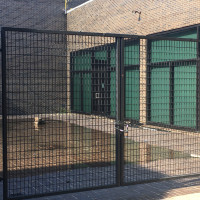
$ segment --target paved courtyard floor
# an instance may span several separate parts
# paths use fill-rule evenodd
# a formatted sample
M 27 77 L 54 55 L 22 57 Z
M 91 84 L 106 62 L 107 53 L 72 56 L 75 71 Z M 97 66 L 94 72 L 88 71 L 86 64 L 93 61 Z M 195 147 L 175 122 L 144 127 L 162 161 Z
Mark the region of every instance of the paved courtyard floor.
M 200 174 L 200 140 L 199 133 L 186 131 L 182 131 L 149 126 L 136 126 L 132 124 L 125 135 L 127 142 L 127 151 L 125 148 L 125 155 L 130 158 L 134 149 L 136 144 L 145 149 L 145 148 L 139 144 L 151 146 L 151 150 L 156 158 L 149 161 L 142 161 L 139 163 L 127 162 L 124 169 L 124 181 L 128 183 L 131 182 L 148 180 L 192 174 Z M 197 177 L 176 179 L 150 183 L 119 187 L 75 193 L 37 198 L 40 200 L 57 200 L 61 199 L 72 200 L 137 200 L 178 199 L 200 199 L 200 181 L 200 176 L 195 176 Z M 87 188 L 91 185 L 97 187 L 103 185 L 111 185 L 115 183 L 115 164 L 109 166 L 87 167 L 87 168 L 56 172 L 52 171 L 45 175 L 38 175 L 31 178 L 29 173 L 24 177 L 18 178 L 14 176 L 10 179 L 10 191 L 15 191 L 15 194 L 29 195 L 37 193 L 59 191 L 65 191 L 70 189 Z M 56 115 L 51 117 L 51 120 L 60 121 L 58 120 L 68 121 L 79 126 L 93 130 L 101 131 L 101 137 L 105 131 L 110 137 L 115 135 L 115 122 L 114 120 L 101 117 L 71 114 L 69 115 Z M 0 181 L 0 199 L 2 199 L 2 187 L 4 187 Z M 88 182 L 93 176 L 92 183 Z M 39 138 L 42 140 L 42 134 Z M 166 157 L 157 157 L 164 155 Z M 45 156 L 46 159 L 51 156 Z
M 37 198 L 33 198 L 33 200 L 158 200 L 162 199 L 169 200 L 188 200 L 193 199 L 195 200 L 200 198 L 200 176 L 196 177 L 190 178 L 184 178 L 173 180 L 168 180 L 159 182 L 155 182 L 146 184 L 142 184 L 134 185 L 105 189 L 88 191 L 84 192 L 66 194 L 60 195 L 52 196 Z M 0 182 L 0 199 L 2 199 L 3 191 L 3 184 L 4 183 Z

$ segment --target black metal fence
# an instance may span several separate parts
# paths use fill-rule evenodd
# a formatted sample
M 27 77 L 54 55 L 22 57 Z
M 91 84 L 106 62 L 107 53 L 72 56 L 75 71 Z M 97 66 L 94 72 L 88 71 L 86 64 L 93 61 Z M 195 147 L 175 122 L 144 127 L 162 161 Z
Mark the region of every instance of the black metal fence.
M 4 199 L 18 199 L 69 192 L 79 191 L 162 180 L 167 178 L 189 176 L 200 174 L 199 119 L 199 40 L 172 38 L 141 37 L 126 35 L 44 31 L 10 28 L 2 28 L 2 55 L 3 111 L 3 151 Z M 60 43 L 65 44 L 60 49 Z

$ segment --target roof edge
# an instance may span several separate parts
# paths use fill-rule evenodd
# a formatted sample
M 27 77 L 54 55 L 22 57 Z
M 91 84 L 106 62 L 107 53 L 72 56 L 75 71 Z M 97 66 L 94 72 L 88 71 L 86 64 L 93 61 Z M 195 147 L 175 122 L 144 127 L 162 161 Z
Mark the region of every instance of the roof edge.
M 181 27 L 173 29 L 171 29 L 164 31 L 154 33 L 150 34 L 145 35 L 147 36 L 154 36 L 163 35 L 167 34 L 174 33 L 181 31 L 187 30 L 195 28 L 200 27 L 200 26 L 199 22 L 198 24 L 195 24 Z
M 81 7 L 94 1 L 95 0 L 90 0 L 77 6 L 67 11 L 65 14 L 67 14 Z

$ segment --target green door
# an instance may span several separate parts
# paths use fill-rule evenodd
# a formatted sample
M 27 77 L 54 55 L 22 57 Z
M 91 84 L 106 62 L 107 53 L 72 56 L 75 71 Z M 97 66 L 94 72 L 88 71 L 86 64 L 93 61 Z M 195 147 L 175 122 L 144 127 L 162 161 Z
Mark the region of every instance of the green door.
M 91 73 L 84 73 L 82 76 L 82 83 L 83 93 L 82 91 L 83 97 L 83 112 L 87 113 L 91 113 Z
M 170 85 L 169 81 L 170 75 L 169 71 L 169 67 L 163 66 L 157 66 L 151 68 L 151 95 L 150 99 L 151 103 L 151 121 L 160 123 L 169 124 L 169 89 Z
M 174 67 L 174 125 L 186 127 L 195 128 L 196 124 L 196 64 L 188 64 L 184 65 L 178 65 Z
M 125 73 L 125 118 L 136 120 L 138 121 L 140 116 L 140 109 L 139 111 L 140 105 L 140 80 L 139 67 L 135 67 L 132 69 L 126 70 Z
M 72 81 L 72 110 L 78 112 L 92 113 L 91 112 L 91 71 L 90 73 L 91 67 L 91 55 L 92 54 L 87 51 L 82 51 L 78 53 L 76 54 L 78 55 L 73 55 L 72 60 L 73 60 L 72 67 L 73 72 Z

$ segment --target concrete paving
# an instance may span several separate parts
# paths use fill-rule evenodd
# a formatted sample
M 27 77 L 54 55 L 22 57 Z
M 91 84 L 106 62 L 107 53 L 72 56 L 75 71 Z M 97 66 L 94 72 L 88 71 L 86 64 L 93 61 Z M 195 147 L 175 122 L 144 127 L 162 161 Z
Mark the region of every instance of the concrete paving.
M 50 196 L 37 198 L 33 198 L 33 200 L 162 200 L 184 200 L 189 199 L 193 200 L 200 199 L 200 176 L 193 178 L 184 178 L 173 180 L 168 180 L 159 182 L 155 182 L 146 184 L 140 184 L 113 188 L 97 190 L 85 191 L 87 192 L 72 193 L 60 195 Z M 3 194 L 2 189 L 3 184 L 0 181 L 0 200 Z
M 126 135 L 129 139 L 139 142 L 144 142 L 156 146 L 182 152 L 183 152 L 191 156 L 177 158 L 178 159 L 169 159 L 169 158 L 157 160 L 138 165 L 125 165 L 124 173 L 126 182 L 150 180 L 157 178 L 158 179 L 167 177 L 191 174 L 200 174 L 200 161 L 198 156 L 192 158 L 191 154 L 199 155 L 200 151 L 199 145 L 200 141 L 199 134 L 192 132 L 187 132 L 175 130 L 167 130 L 155 129 L 147 127 L 139 127 L 131 126 L 128 133 Z M 70 170 L 66 172 L 58 172 L 47 174 L 33 178 L 27 177 L 16 178 L 10 179 L 10 195 L 23 194 L 21 195 L 39 194 L 57 191 L 65 191 L 75 189 L 114 184 L 115 178 L 115 168 L 112 166 L 89 168 Z M 53 199 L 57 200 L 61 199 L 78 200 L 116 200 L 147 199 L 151 200 L 164 199 L 168 199 L 178 197 L 188 198 L 187 194 L 193 196 L 195 198 L 200 190 L 200 177 L 194 177 L 196 178 L 181 179 L 158 182 L 113 188 L 109 189 L 94 190 L 85 192 L 73 193 L 68 194 L 37 198 L 42 200 Z M 111 134 L 115 134 L 114 125 L 114 120 L 101 117 L 91 116 L 87 119 L 85 115 L 76 116 L 74 113 L 66 116 L 60 115 L 50 116 L 55 120 L 68 120 L 73 123 L 87 128 L 95 128 L 98 130 L 102 129 L 102 123 L 107 125 L 103 127 Z M 1 188 L 0 196 L 2 197 L 2 190 Z M 93 181 L 90 182 L 92 176 Z
M 114 164 L 110 166 L 96 167 L 90 167 L 58 172 L 53 172 L 31 177 L 26 176 L 18 178 L 13 178 L 9 180 L 9 196 L 28 195 L 32 195 L 60 191 L 67 191 L 75 189 L 112 185 L 115 184 L 116 169 Z M 197 178 L 181 179 L 129 186 L 75 193 L 38 198 L 41 199 L 48 199 L 91 200 L 101 200 L 106 199 L 110 200 L 119 199 L 160 199 L 171 198 L 177 196 L 184 196 L 190 194 L 197 194 L 200 190 L 196 190 L 196 188 L 200 189 L 200 177 Z M 194 157 L 188 156 L 175 159 L 168 158 L 137 164 L 126 164 L 124 170 L 124 180 L 129 183 L 130 182 L 141 181 L 164 178 L 173 176 L 177 176 L 189 174 L 200 174 L 200 162 L 199 157 Z M 126 136 L 131 140 L 139 142 L 145 142 L 151 145 L 158 146 L 186 153 L 189 155 L 192 154 L 200 154 L 199 148 L 200 138 L 197 133 L 178 131 L 168 130 L 152 129 L 144 127 L 129 127 L 129 131 Z M 114 122 L 113 120 L 101 117 L 92 116 L 86 119 L 87 116 L 83 115 L 78 116 L 74 114 L 64 116 L 56 115 L 51 117 L 56 120 L 69 120 L 75 124 L 88 128 L 102 129 L 102 124 L 106 124 L 105 129 L 110 131 L 110 134 L 114 134 Z M 2 198 L 2 191 L 0 195 Z M 191 188 L 188 190 L 185 188 Z
M 200 193 L 194 193 L 196 194 L 192 194 L 177 196 L 169 198 L 164 199 L 166 200 L 195 200 L 200 199 Z

